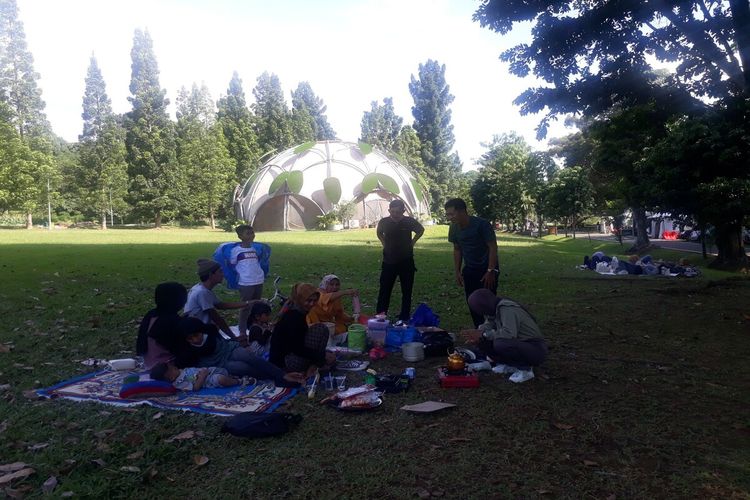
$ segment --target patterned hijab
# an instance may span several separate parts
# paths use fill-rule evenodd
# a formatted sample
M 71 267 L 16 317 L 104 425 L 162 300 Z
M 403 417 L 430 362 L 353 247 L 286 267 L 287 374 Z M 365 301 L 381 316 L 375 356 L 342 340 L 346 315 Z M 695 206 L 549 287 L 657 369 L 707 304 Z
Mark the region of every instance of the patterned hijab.
M 299 309 L 303 309 L 303 304 L 311 295 L 315 294 L 319 294 L 319 290 L 313 285 L 308 283 L 297 283 L 293 286 L 290 298 L 291 302 Z
M 330 274 L 323 277 L 321 282 L 318 287 L 322 290 L 325 290 L 330 282 L 334 280 L 340 280 L 337 276 L 333 274 Z

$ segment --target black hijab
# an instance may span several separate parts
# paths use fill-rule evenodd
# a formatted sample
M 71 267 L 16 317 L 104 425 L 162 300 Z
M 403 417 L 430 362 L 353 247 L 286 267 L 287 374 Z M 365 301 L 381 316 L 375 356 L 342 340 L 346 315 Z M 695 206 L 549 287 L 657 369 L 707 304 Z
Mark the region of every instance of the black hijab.
M 148 347 L 148 337 L 152 337 L 160 344 L 171 352 L 175 352 L 183 341 L 177 332 L 180 317 L 178 313 L 184 306 L 187 300 L 187 290 L 182 284 L 174 282 L 166 282 L 157 285 L 154 296 L 156 307 L 148 312 L 141 321 L 139 328 L 136 346 L 136 353 L 143 356 L 146 352 Z M 151 325 L 153 318 L 157 318 Z

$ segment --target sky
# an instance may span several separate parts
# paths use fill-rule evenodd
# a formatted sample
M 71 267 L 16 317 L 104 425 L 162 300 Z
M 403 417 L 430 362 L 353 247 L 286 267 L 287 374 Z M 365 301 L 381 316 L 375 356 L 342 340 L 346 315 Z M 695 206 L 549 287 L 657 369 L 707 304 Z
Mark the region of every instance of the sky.
M 147 29 L 152 37 L 162 88 L 166 89 L 172 115 L 178 89 L 206 83 L 214 101 L 225 94 L 233 72 L 239 72 L 249 104 L 257 77 L 265 71 L 278 74 L 290 108 L 292 91 L 300 81 L 307 81 L 327 106 L 327 118 L 341 140 L 358 141 L 363 112 L 370 110 L 370 102 L 391 96 L 397 114 L 408 124 L 413 123 L 412 98 L 407 87 L 412 76 L 417 76 L 419 64 L 431 58 L 446 66 L 445 78 L 455 99 L 451 106 L 456 148 L 466 170 L 474 168 L 474 162 L 486 149 L 480 144 L 491 141 L 493 135 L 516 131 L 536 149 L 544 149 L 546 144 L 535 140 L 535 130 L 541 115 L 522 116 L 512 102 L 524 89 L 537 84 L 532 78 L 521 79 L 511 75 L 499 56 L 503 50 L 530 38 L 528 25 L 503 36 L 482 27 L 471 18 L 480 2 L 467 0 L 164 0 L 16 0 L 46 106 L 45 111 L 55 133 L 72 143 L 82 130 L 81 107 L 86 72 L 92 54 L 97 57 L 115 113 L 129 112 L 130 54 L 135 29 Z M 571 132 L 560 125 L 552 127 L 549 138 Z

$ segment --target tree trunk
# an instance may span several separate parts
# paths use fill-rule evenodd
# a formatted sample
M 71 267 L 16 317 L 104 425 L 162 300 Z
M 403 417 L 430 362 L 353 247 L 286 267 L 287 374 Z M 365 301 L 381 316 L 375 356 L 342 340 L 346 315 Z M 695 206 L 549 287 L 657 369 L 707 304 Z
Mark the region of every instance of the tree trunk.
M 718 251 L 718 257 L 708 267 L 729 270 L 735 270 L 749 265 L 748 258 L 746 254 L 742 237 L 742 225 L 738 222 L 720 224 L 716 228 L 716 244 Z
M 573 239 L 576 239 L 576 232 L 577 218 L 575 214 L 574 213 L 571 217 L 571 223 Z
M 645 249 L 651 244 L 646 230 L 648 223 L 646 216 L 645 209 L 638 207 L 640 208 L 633 208 L 634 230 L 636 233 L 636 238 L 634 247 L 637 252 Z
M 540 239 L 543 235 L 542 230 L 543 232 L 543 218 L 541 214 L 538 214 L 538 231 L 539 237 Z
M 155 219 L 154 220 L 155 224 L 155 228 L 159 229 L 161 228 L 162 220 L 162 216 L 161 212 L 157 212 L 155 215 Z
M 215 215 L 212 209 L 209 214 L 210 221 L 210 225 L 211 229 L 216 229 L 215 219 Z
M 33 229 L 33 218 L 31 213 L 27 213 L 26 216 L 26 229 Z
M 107 228 L 107 217 L 106 210 L 105 210 L 101 212 L 101 228 L 102 230 L 106 230 Z

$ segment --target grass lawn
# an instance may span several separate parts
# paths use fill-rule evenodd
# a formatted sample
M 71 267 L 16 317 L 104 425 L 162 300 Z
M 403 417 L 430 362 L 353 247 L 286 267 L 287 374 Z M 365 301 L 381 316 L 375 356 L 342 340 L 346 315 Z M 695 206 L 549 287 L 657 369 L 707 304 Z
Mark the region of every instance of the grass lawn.
M 42 495 L 42 484 L 52 475 L 59 481 L 54 495 L 71 492 L 80 497 L 300 498 L 506 497 L 619 498 L 749 497 L 750 493 L 750 279 L 706 269 L 700 278 L 612 277 L 574 269 L 584 255 L 600 249 L 611 255 L 622 251 L 617 244 L 551 236 L 542 240 L 500 234 L 500 291 L 530 306 L 551 346 L 542 376 L 519 386 L 494 373 L 482 373 L 479 389 L 440 389 L 433 373 L 444 357 L 408 364 L 395 355 L 375 364 L 377 370 L 396 373 L 408 365 L 416 366 L 416 383 L 407 394 L 389 395 L 378 412 L 344 414 L 298 396 L 284 409 L 304 415 L 299 428 L 279 438 L 248 441 L 221 434 L 219 417 L 144 408 L 128 409 L 58 400 L 36 400 L 27 392 L 90 371 L 79 362 L 87 358 L 118 358 L 132 355 L 139 318 L 152 306 L 153 287 L 164 280 L 195 283 L 195 259 L 210 256 L 218 243 L 235 238 L 221 231 L 164 229 L 160 230 L 68 230 L 52 231 L 0 230 L 0 263 L 4 276 L 0 297 L 0 465 L 24 461 L 36 473 L 0 487 L 7 496 Z M 258 240 L 272 244 L 271 275 L 281 275 L 286 292 L 296 280 L 317 283 L 323 274 L 338 273 L 345 287 L 360 288 L 366 313 L 372 313 L 378 286 L 380 246 L 373 228 L 343 232 L 259 233 Z M 426 301 L 442 318 L 441 326 L 455 332 L 471 323 L 461 291 L 453 282 L 452 257 L 445 226 L 429 227 L 416 250 L 415 302 Z M 397 408 L 426 400 L 443 400 L 459 406 L 433 415 L 410 415 Z M 657 250 L 652 255 L 676 260 L 684 254 Z M 168 438 L 192 429 L 194 438 L 167 442 Z M 193 456 L 208 456 L 208 463 L 196 466 Z M 219 295 L 236 296 L 222 288 Z

